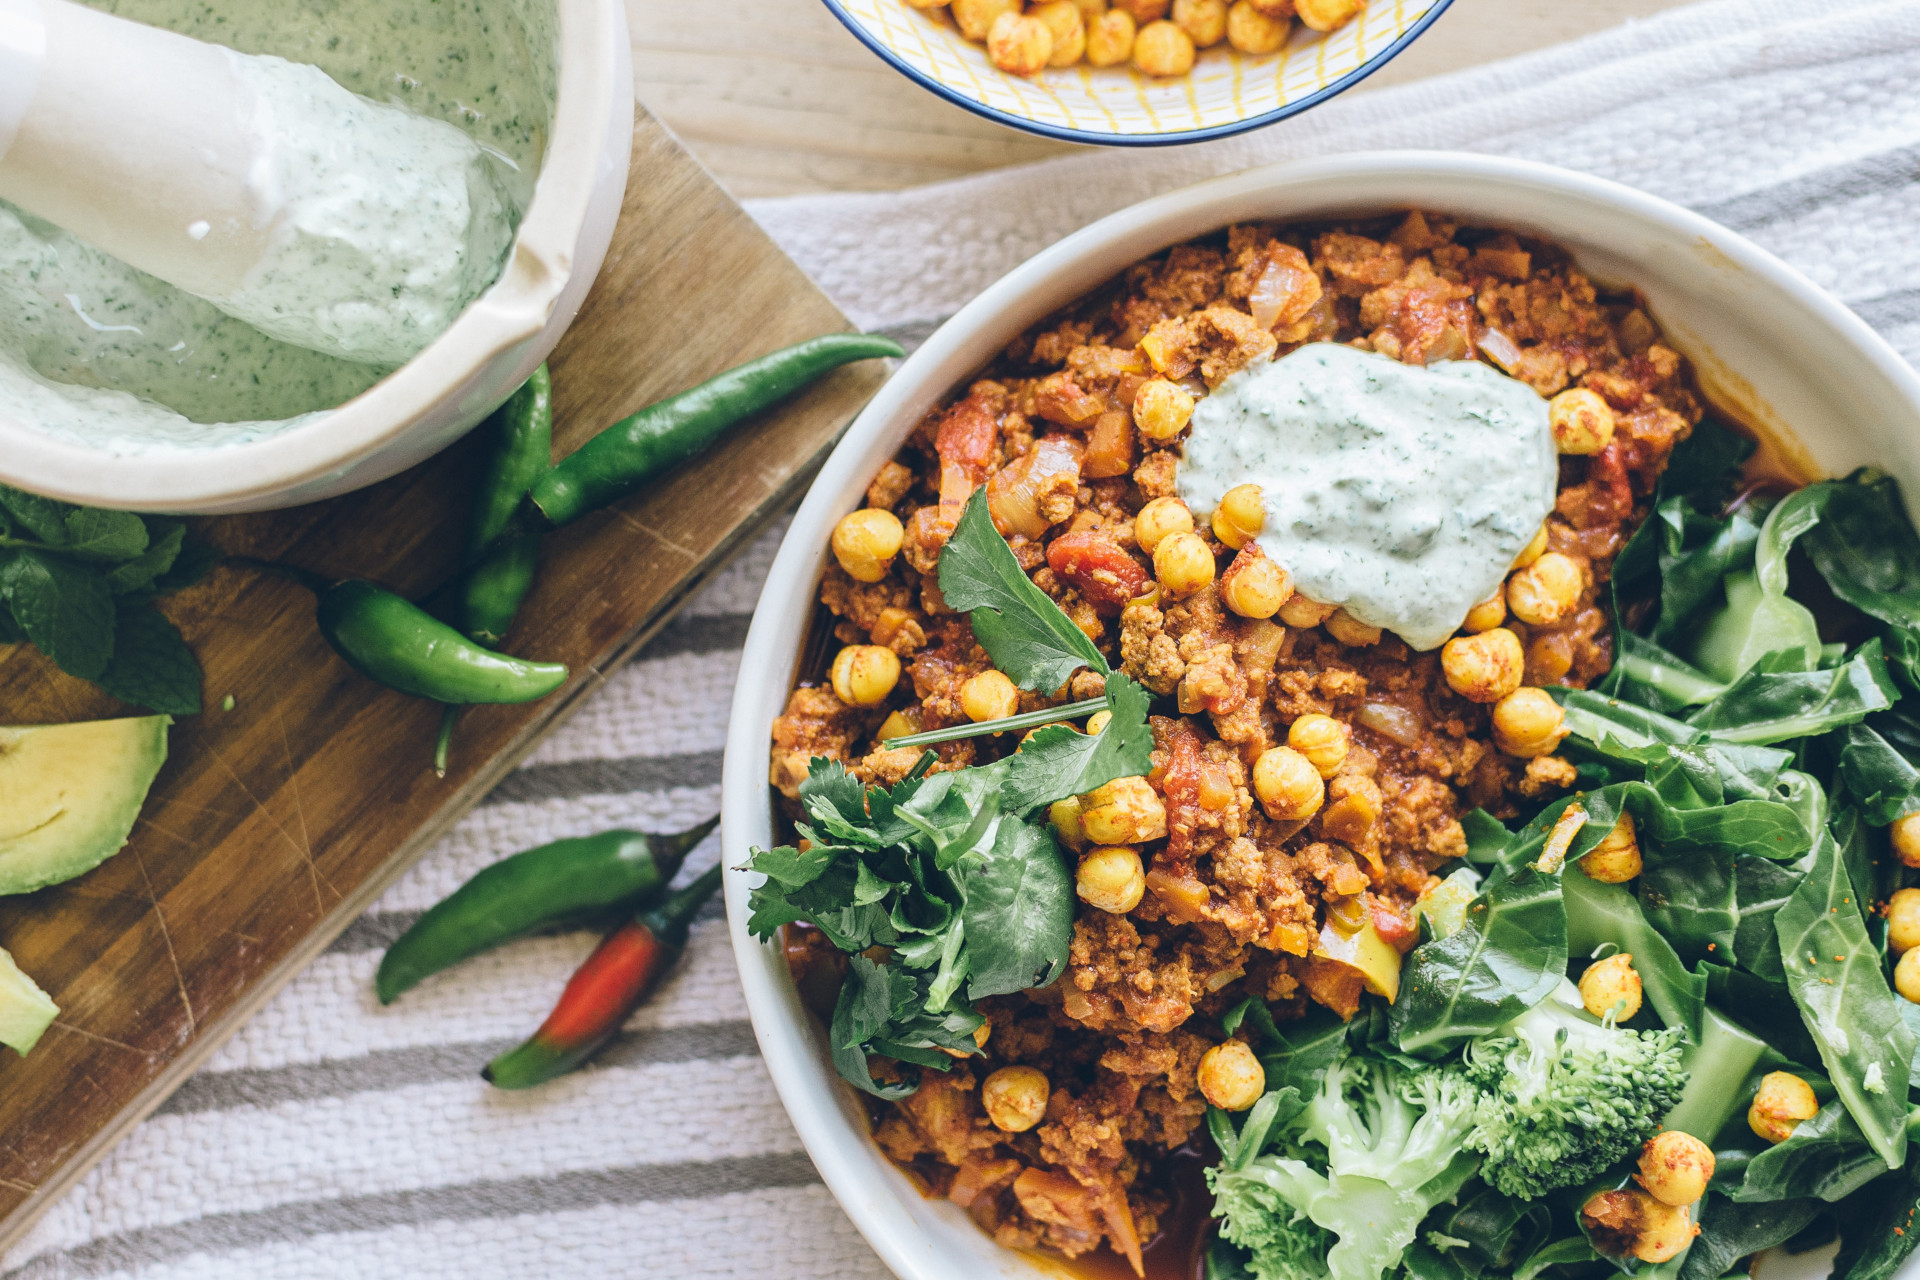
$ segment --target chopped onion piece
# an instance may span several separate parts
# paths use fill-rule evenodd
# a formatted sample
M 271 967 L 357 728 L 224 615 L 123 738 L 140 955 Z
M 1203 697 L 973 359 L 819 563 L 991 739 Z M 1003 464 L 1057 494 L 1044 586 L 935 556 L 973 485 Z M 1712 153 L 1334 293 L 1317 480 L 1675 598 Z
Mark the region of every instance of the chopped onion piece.
M 1421 729 L 1420 719 L 1404 708 L 1390 703 L 1371 702 L 1363 705 L 1355 715 L 1356 722 L 1404 746 L 1412 746 L 1418 741 Z
M 1522 351 L 1511 338 L 1498 329 L 1488 328 L 1481 332 L 1478 342 L 1479 349 L 1504 371 L 1511 375 L 1521 359 Z

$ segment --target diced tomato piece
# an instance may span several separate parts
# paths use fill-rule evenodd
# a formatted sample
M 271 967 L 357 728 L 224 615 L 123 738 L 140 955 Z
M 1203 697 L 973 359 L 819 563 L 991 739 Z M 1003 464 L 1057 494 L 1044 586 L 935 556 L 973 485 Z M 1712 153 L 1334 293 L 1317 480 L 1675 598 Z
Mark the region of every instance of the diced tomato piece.
M 1048 546 L 1047 556 L 1049 567 L 1082 594 L 1098 613 L 1117 615 L 1129 601 L 1144 593 L 1149 580 L 1148 572 L 1134 560 L 1118 542 L 1105 533 L 1088 531 L 1061 535 Z

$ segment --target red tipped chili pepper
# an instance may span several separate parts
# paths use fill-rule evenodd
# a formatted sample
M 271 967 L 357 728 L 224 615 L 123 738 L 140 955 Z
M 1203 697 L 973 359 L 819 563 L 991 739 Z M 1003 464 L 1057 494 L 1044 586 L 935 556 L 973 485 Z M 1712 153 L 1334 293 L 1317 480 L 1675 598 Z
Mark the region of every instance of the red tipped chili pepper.
M 641 913 L 606 937 L 570 980 L 553 1011 L 528 1042 L 494 1059 L 482 1073 L 485 1080 L 502 1089 L 524 1089 L 552 1080 L 579 1067 L 620 1029 L 628 1016 L 647 997 L 684 950 L 693 917 L 721 883 L 722 867 L 716 866 L 657 906 Z

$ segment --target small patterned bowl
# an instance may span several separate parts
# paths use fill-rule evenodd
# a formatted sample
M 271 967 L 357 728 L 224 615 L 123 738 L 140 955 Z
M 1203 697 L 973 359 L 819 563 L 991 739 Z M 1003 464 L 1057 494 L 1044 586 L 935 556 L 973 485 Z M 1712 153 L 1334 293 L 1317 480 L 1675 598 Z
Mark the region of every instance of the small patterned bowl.
M 1324 35 L 1297 23 L 1288 44 L 1277 53 L 1252 57 L 1222 45 L 1201 51 L 1189 76 L 1158 80 L 1126 66 L 1097 69 L 1084 65 L 1048 70 L 1031 80 L 997 70 L 981 46 L 967 41 L 954 26 L 900 0 L 824 0 L 828 8 L 867 46 L 910 78 L 943 98 L 989 119 L 1039 135 L 1085 143 L 1131 146 L 1189 143 L 1223 137 L 1269 124 L 1310 108 L 1366 78 L 1418 37 L 1452 0 L 1373 0 L 1357 18 Z

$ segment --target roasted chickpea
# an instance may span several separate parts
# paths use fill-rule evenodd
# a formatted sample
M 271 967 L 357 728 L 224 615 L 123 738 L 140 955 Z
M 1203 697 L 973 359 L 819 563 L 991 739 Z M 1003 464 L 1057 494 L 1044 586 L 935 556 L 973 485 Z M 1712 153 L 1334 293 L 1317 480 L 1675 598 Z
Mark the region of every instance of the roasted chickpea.
M 917 9 L 926 10 L 941 8 L 947 4 L 949 0 L 908 0 L 909 5 Z
M 1895 966 L 1894 977 L 1894 989 L 1909 1002 L 1920 1004 L 1920 947 L 1903 952 Z
M 1078 62 L 1084 54 L 1087 41 L 1086 26 L 1079 6 L 1072 0 L 1050 0 L 1032 7 L 1028 16 L 1040 21 L 1048 27 L 1052 38 L 1052 53 L 1047 65 L 1057 68 L 1070 66 Z
M 1583 573 L 1578 563 L 1561 553 L 1549 551 L 1541 555 L 1528 567 L 1513 574 L 1507 584 L 1508 607 L 1519 620 L 1533 626 L 1553 626 L 1569 617 L 1577 606 L 1584 584 Z
M 1081 820 L 1083 830 L 1090 841 L 1103 845 L 1140 844 L 1165 837 L 1167 830 L 1164 803 L 1144 777 L 1128 777 L 1113 780 L 1082 797 Z
M 1920 869 L 1920 810 L 1898 818 L 1889 828 L 1891 847 L 1897 858 L 1903 865 Z
M 1087 736 L 1096 736 L 1104 730 L 1112 721 L 1112 712 L 1108 710 L 1102 710 L 1094 713 L 1088 720 L 1085 729 Z
M 1245 54 L 1257 56 L 1274 53 L 1286 43 L 1291 24 L 1287 16 L 1274 17 L 1262 12 L 1253 0 L 1236 0 L 1229 10 L 1227 22 L 1227 38 L 1232 47 Z
M 1505 621 L 1507 611 L 1506 596 L 1506 584 L 1504 580 L 1489 597 L 1475 605 L 1470 609 L 1462 623 L 1462 629 L 1471 634 L 1483 632 L 1498 626 Z
M 1275 562 L 1264 555 L 1257 544 L 1249 544 L 1238 553 L 1221 578 L 1220 595 L 1223 602 L 1235 613 L 1243 617 L 1255 619 L 1271 618 L 1293 594 L 1290 575 Z
M 1308 628 L 1319 626 L 1339 610 L 1337 605 L 1323 604 L 1309 599 L 1296 592 L 1279 611 L 1279 620 L 1286 625 L 1298 628 Z
M 1001 1068 L 990 1074 L 981 1085 L 981 1100 L 990 1121 L 1000 1130 L 1013 1133 L 1026 1132 L 1038 1124 L 1044 1117 L 1050 1097 L 1050 1083 L 1042 1072 L 1030 1066 L 1016 1065 Z
M 1268 17 L 1290 19 L 1294 16 L 1294 0 L 1246 0 L 1252 7 Z
M 1524 569 L 1532 564 L 1546 551 L 1549 542 L 1548 527 L 1544 523 L 1512 563 L 1511 570 Z
M 1286 744 L 1307 759 L 1324 780 L 1337 775 L 1348 754 L 1352 732 L 1347 725 L 1329 716 L 1317 713 L 1310 713 L 1298 717 L 1289 728 Z
M 903 525 L 893 513 L 883 509 L 867 508 L 849 513 L 836 526 L 831 538 L 831 546 L 836 559 L 849 576 L 866 583 L 877 582 L 884 578 L 903 541 Z
M 1263 530 L 1266 518 L 1261 487 L 1250 483 L 1236 486 L 1226 492 L 1212 516 L 1211 526 L 1216 537 L 1227 547 L 1237 550 L 1255 538 Z
M 1109 7 L 1107 0 L 1074 0 L 1076 7 L 1080 12 L 1084 23 L 1090 25 L 1102 15 L 1108 11 Z
M 897 684 L 901 671 L 899 657 L 891 650 L 877 645 L 851 645 L 842 649 L 836 657 L 831 669 L 831 685 L 837 697 L 849 706 L 864 707 L 875 706 L 885 701 Z
M 1305 821 L 1319 811 L 1325 800 L 1325 783 L 1319 772 L 1307 757 L 1289 746 L 1269 748 L 1256 759 L 1253 772 L 1254 793 L 1270 817 L 1277 821 Z
M 1635 824 L 1631 814 L 1623 812 L 1614 827 L 1596 846 L 1580 859 L 1578 866 L 1591 879 L 1601 883 L 1622 884 L 1629 882 L 1640 874 L 1644 864 L 1637 840 Z
M 1545 690 L 1534 688 L 1520 688 L 1500 699 L 1493 708 L 1492 721 L 1495 744 L 1505 754 L 1525 759 L 1551 754 L 1566 735 L 1563 710 Z
M 1684 1250 L 1698 1232 L 1686 1208 L 1664 1204 L 1642 1189 L 1633 1187 L 1597 1193 L 1581 1208 L 1587 1230 L 1597 1247 L 1616 1256 L 1628 1254 L 1644 1262 L 1657 1263 L 1671 1260 Z
M 1184 75 L 1191 71 L 1195 58 L 1195 45 L 1187 33 L 1171 21 L 1160 20 L 1148 23 L 1140 29 L 1134 42 L 1133 63 L 1144 74 L 1157 77 L 1170 77 Z
M 1441 665 L 1448 684 L 1455 692 L 1476 702 L 1496 703 L 1519 687 L 1524 667 L 1524 655 L 1518 636 L 1501 626 L 1470 637 L 1456 637 L 1446 642 L 1442 650 Z
M 1010 678 L 998 670 L 990 669 L 970 677 L 962 684 L 960 695 L 962 708 L 973 722 L 979 722 L 1004 718 L 1016 714 L 1018 707 L 1018 689 Z
M 1692 1205 L 1705 1194 L 1715 1170 L 1715 1156 L 1707 1144 L 1690 1134 L 1676 1130 L 1662 1130 L 1644 1143 L 1638 1164 L 1638 1180 L 1651 1196 L 1665 1205 L 1680 1207 Z
M 1080 860 L 1076 876 L 1076 893 L 1081 900 L 1096 909 L 1113 914 L 1124 914 L 1139 904 L 1144 894 L 1145 877 L 1141 859 L 1135 850 L 1126 846 L 1101 846 L 1089 850 Z
M 977 43 L 985 41 L 998 18 L 1007 14 L 1019 15 L 1022 10 L 1022 0 L 952 0 L 951 11 L 963 37 Z
M 1590 455 L 1598 453 L 1611 442 L 1615 429 L 1614 415 L 1609 405 L 1600 395 L 1586 388 L 1576 387 L 1560 391 L 1549 403 L 1550 425 L 1557 449 L 1561 454 Z
M 1133 403 L 1133 415 L 1136 427 L 1146 438 L 1163 441 L 1173 438 L 1188 426 L 1195 404 L 1192 394 L 1178 384 L 1165 379 L 1156 378 L 1143 383 L 1136 392 Z
M 1170 17 L 1188 36 L 1197 48 L 1207 48 L 1219 43 L 1226 38 L 1228 19 L 1228 0 L 1173 0 Z
M 1778 1144 L 1790 1137 L 1799 1123 L 1818 1114 L 1820 1106 L 1811 1086 L 1803 1079 L 1788 1072 L 1774 1071 L 1763 1077 L 1748 1113 L 1748 1124 L 1756 1135 L 1771 1143 Z
M 1639 1012 L 1642 1003 L 1643 985 L 1640 976 L 1632 966 L 1630 953 L 1617 953 L 1593 964 L 1584 972 L 1578 985 L 1584 1007 L 1592 1016 L 1604 1018 L 1610 1015 L 1617 1021 L 1628 1021 Z
M 1889 945 L 1897 952 L 1904 952 L 1920 945 L 1920 889 L 1904 888 L 1895 892 L 1889 901 L 1886 918 Z
M 1149 23 L 1167 16 L 1172 0 L 1111 0 L 1112 8 L 1128 13 L 1138 26 L 1144 26 Z
M 1361 622 L 1342 607 L 1326 618 L 1322 625 L 1334 639 L 1345 645 L 1363 647 L 1378 643 L 1382 634 L 1381 629 Z
M 1047 67 L 1053 53 L 1053 40 L 1050 28 L 1037 18 L 1009 12 L 997 18 L 989 32 L 986 43 L 989 60 L 999 69 L 1010 74 L 1031 78 Z
M 1148 502 L 1135 517 L 1134 525 L 1135 539 L 1140 550 L 1150 556 L 1167 536 L 1177 533 L 1192 533 L 1195 527 L 1192 513 L 1178 497 L 1161 497 Z
M 1133 18 L 1124 10 L 1114 9 L 1101 14 L 1089 22 L 1085 56 L 1088 63 L 1098 68 L 1120 65 L 1131 59 L 1135 38 L 1136 26 Z M 1139 401 L 1136 397 L 1135 408 L 1136 426 L 1140 424 Z
M 1196 533 L 1175 533 L 1163 539 L 1157 546 L 1153 554 L 1155 574 L 1165 596 L 1175 600 L 1182 599 L 1204 588 L 1213 581 L 1215 574 L 1215 558 L 1207 545 Z
M 1265 1093 L 1264 1069 L 1251 1048 L 1242 1040 L 1230 1039 L 1211 1048 L 1202 1056 L 1197 1073 L 1198 1086 L 1209 1103 L 1226 1111 L 1243 1111 L 1252 1107 Z
M 1086 847 L 1087 843 L 1081 820 L 1082 802 L 1080 797 L 1072 796 L 1054 802 L 1049 806 L 1048 817 L 1060 840 L 1067 848 L 1077 851 Z
M 1365 0 L 1295 0 L 1295 12 L 1302 22 L 1311 29 L 1322 32 L 1329 32 L 1349 21 L 1365 6 Z

